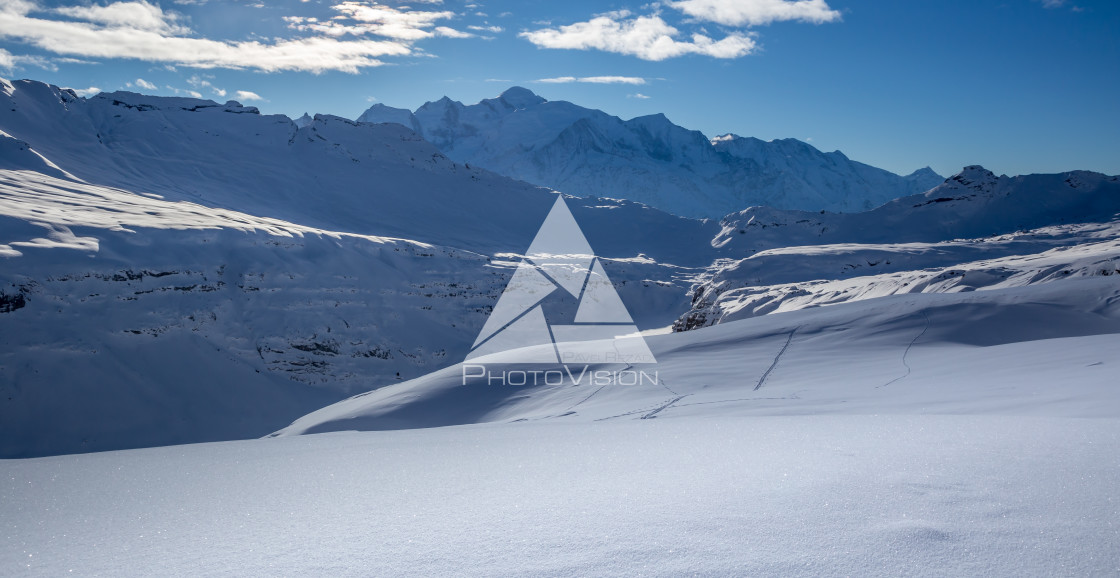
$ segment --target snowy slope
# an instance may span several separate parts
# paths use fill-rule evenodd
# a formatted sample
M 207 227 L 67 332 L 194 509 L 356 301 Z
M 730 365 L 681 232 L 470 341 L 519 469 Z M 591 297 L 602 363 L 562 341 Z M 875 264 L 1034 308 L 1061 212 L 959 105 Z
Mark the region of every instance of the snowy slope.
M 1120 482 L 1120 390 L 1115 379 L 1120 333 L 1120 284 L 1101 277 L 990 292 L 908 295 L 772 315 L 681 333 L 649 337 L 664 384 L 542 387 L 461 386 L 451 369 L 342 402 L 298 420 L 278 438 L 0 462 L 0 524 L 10 539 L 0 542 L 0 571 L 7 575 L 158 573 L 162 575 L 665 575 L 1110 575 L 1120 569 L 1115 489 Z
M 319 115 L 302 129 L 282 117 L 266 117 L 236 105 L 118 93 L 85 100 L 50 85 L 24 81 L 3 84 L 0 187 L 0 442 L 0 456 L 22 456 L 261 436 L 332 400 L 446 366 L 465 355 L 515 266 L 510 256 L 525 251 L 556 193 L 451 162 L 412 132 L 394 125 L 371 126 Z M 718 251 L 709 244 L 718 224 L 679 218 L 629 202 L 573 198 L 572 208 L 641 328 L 666 326 L 687 307 L 687 288 Z
M 467 426 L 391 432 L 344 433 L 0 462 L 0 525 L 8 538 L 0 542 L 0 571 L 11 576 L 93 575 L 231 576 L 318 575 L 343 576 L 666 576 L 699 575 L 778 576 L 1108 576 L 1119 569 L 1115 490 L 1119 483 L 1120 426 L 1116 419 L 1003 416 L 881 415 L 667 418 L 570 424 L 559 422 Z
M 30 80 L 0 83 L 0 129 L 11 137 L 0 137 L 5 147 L 30 147 L 24 162 L 2 168 L 40 170 L 46 159 L 86 182 L 224 208 L 329 230 L 397 237 L 485 252 L 520 251 L 552 204 L 552 192 L 454 162 L 413 132 L 398 125 L 361 124 L 328 115 L 318 115 L 303 129 L 282 115 L 260 115 L 255 108 L 195 99 L 145 96 L 133 93 L 103 93 L 87 99 L 50 85 Z M 703 265 L 708 256 L 678 249 L 679 244 L 659 242 L 665 229 L 680 229 L 704 245 L 716 226 L 674 217 L 633 204 L 589 199 L 573 205 L 573 211 L 594 230 L 604 222 L 626 223 L 629 232 L 646 236 L 642 251 L 655 258 L 681 263 L 690 260 Z M 602 234 L 596 250 L 628 257 L 637 255 L 629 238 Z
M 414 133 L 397 125 L 370 125 L 319 115 L 303 126 L 238 105 L 117 93 L 86 99 L 42 83 L 19 81 L 1 86 L 0 253 L 0 455 L 21 456 L 260 436 L 332 401 L 448 368 L 463 359 L 556 194 L 452 161 Z M 1106 274 L 1116 258 L 1115 178 L 1085 172 L 1000 179 L 971 167 L 929 193 L 895 201 L 870 213 L 837 215 L 752 208 L 717 222 L 680 218 L 624 200 L 568 199 L 573 213 L 640 329 L 693 328 L 739 318 L 903 292 L 941 292 L 1030 285 Z M 506 108 L 545 107 L 534 94 L 507 94 Z M 512 115 L 497 104 L 483 115 Z
M 778 211 L 766 208 L 752 208 L 725 218 L 714 244 L 749 252 L 749 257 L 717 262 L 693 289 L 693 309 L 675 325 L 682 330 L 745 317 L 901 293 L 972 291 L 1043 283 L 1070 278 L 1120 275 L 1120 178 L 1082 171 L 1061 174 L 998 177 L 980 167 L 968 167 L 926 194 L 899 199 L 870 212 L 846 215 Z
M 514 87 L 496 97 L 470 106 L 445 98 L 423 105 L 414 112 L 376 104 L 357 119 L 367 123 L 397 123 L 416 130 L 452 159 L 477 165 L 508 176 L 582 196 L 590 195 L 634 200 L 678 215 L 713 218 L 754 205 L 806 210 L 859 211 L 872 208 L 896 197 L 922 192 L 940 183 L 943 179 L 927 168 L 905 177 L 850 160 L 840 152 L 824 153 L 805 143 L 791 139 L 768 142 L 726 134 L 713 139 L 676 125 L 660 114 L 625 120 L 563 101 L 550 102 L 521 87 Z
M 303 413 L 352 393 L 430 372 L 464 357 L 516 264 L 470 251 L 405 240 L 337 232 L 183 201 L 175 201 L 23 171 L 0 171 L 0 344 L 0 455 L 19 456 L 261 436 Z M 603 260 L 640 327 L 664 327 L 688 305 L 686 291 L 696 270 L 640 258 Z
M 770 415 L 844 413 L 986 413 L 1080 417 L 1115 417 L 1120 409 L 1120 391 L 1115 382 L 1115 352 L 1120 343 L 1120 284 L 1113 278 L 1098 278 L 974 293 L 912 294 L 764 316 L 687 332 L 647 336 L 647 341 L 659 363 L 632 369 L 658 373 L 658 383 L 626 384 L 630 376 L 609 374 L 604 381 L 576 366 L 563 385 L 503 386 L 462 378 L 474 369 L 454 367 L 340 402 L 297 420 L 278 436 L 344 430 L 378 430 L 526 420 L 594 421 L 701 415 Z M 599 364 L 589 371 L 623 369 L 612 364 Z M 544 364 L 535 370 L 552 370 Z

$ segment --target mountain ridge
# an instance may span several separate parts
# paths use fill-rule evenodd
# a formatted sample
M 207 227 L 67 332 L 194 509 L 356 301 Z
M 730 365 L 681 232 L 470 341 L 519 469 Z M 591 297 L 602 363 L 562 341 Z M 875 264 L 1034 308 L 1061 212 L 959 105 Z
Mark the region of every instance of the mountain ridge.
M 728 133 L 713 138 L 673 123 L 662 112 L 625 119 L 565 101 L 549 101 L 525 88 L 516 86 L 471 106 L 445 97 L 424 103 L 414 111 L 375 104 L 356 119 L 366 123 L 398 123 L 413 129 L 455 161 L 467 162 L 516 179 L 577 195 L 629 199 L 679 215 L 697 218 L 717 218 L 748 206 L 763 205 L 792 209 L 849 212 L 870 209 L 894 198 L 922 192 L 944 180 L 927 166 L 904 176 L 852 160 L 838 150 L 827 154 L 797 139 L 762 140 Z

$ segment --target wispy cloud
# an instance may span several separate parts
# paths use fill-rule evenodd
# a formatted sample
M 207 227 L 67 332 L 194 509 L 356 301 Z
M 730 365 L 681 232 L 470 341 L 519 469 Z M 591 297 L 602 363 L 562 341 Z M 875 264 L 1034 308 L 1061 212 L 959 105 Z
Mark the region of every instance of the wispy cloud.
M 727 26 L 758 26 L 780 21 L 799 21 L 819 24 L 841 20 L 841 13 L 830 8 L 824 0 L 682 0 L 668 3 L 670 7 L 698 20 L 712 22 Z
M 1072 11 L 1077 12 L 1082 12 L 1085 10 L 1080 6 L 1071 4 L 1068 0 L 1039 0 L 1042 4 L 1044 8 L 1051 9 L 1063 8 L 1064 7 L 1069 6 Z
M 650 99 L 651 97 L 647 95 L 640 93 L 635 93 L 631 94 L 628 94 L 627 97 L 629 98 L 642 99 L 640 100 Z
M 29 65 L 50 70 L 55 70 L 58 68 L 52 62 L 47 59 L 40 56 L 32 55 L 16 55 L 11 53 L 4 49 L 0 48 L 0 71 L 7 73 L 11 73 L 17 68 Z
M 457 15 L 451 11 L 433 11 L 413 10 L 355 1 L 345 1 L 332 6 L 333 10 L 339 12 L 339 16 L 325 20 L 314 17 L 289 16 L 284 18 L 292 29 L 303 31 L 314 31 L 331 37 L 372 35 L 404 41 L 414 41 L 439 36 L 458 38 L 472 37 L 472 34 L 444 26 L 436 26 L 440 21 L 452 19 Z
M 260 101 L 264 100 L 263 98 L 254 92 L 241 90 L 239 90 L 234 93 L 235 100 L 242 101 Z
M 289 19 L 289 27 L 313 34 L 301 37 L 235 41 L 199 38 L 190 30 L 184 18 L 145 0 L 118 1 L 103 5 L 44 7 L 31 0 L 0 0 L 0 39 L 24 43 L 57 55 L 86 58 L 131 59 L 204 69 L 212 68 L 249 69 L 262 71 L 357 72 L 361 69 L 384 64 L 383 58 L 411 55 L 414 41 L 434 36 L 467 37 L 472 34 L 436 24 L 455 15 L 449 11 L 419 11 L 391 8 L 369 3 L 343 2 L 332 7 L 341 15 L 325 24 L 310 18 Z M 14 58 L 9 54 L 6 60 L 12 63 Z M 0 56 L 1 67 L 6 57 Z M 348 35 L 362 37 L 344 39 Z
M 129 83 L 130 85 L 134 85 L 139 88 L 150 90 L 154 90 L 158 89 L 158 86 L 141 78 L 137 78 L 133 83 Z
M 623 76 L 598 76 L 584 77 L 564 76 L 562 77 L 543 78 L 535 81 L 541 83 L 582 83 L 605 84 L 618 84 L 643 85 L 647 83 L 646 78 Z
M 181 89 L 170 85 L 165 85 L 165 89 L 166 89 L 178 95 L 184 95 L 189 96 L 193 98 L 201 99 L 203 95 L 199 92 L 194 90 L 185 89 Z
M 214 77 L 210 75 L 193 75 L 187 79 L 187 83 L 191 86 L 197 89 L 209 89 L 216 97 L 224 98 L 227 94 L 227 90 L 214 86 L 211 81 Z
M 569 25 L 524 32 L 520 35 L 539 47 L 557 49 L 599 50 L 607 52 L 632 55 L 645 60 L 658 61 L 690 54 L 699 54 L 719 58 L 736 58 L 751 53 L 756 47 L 755 41 L 745 33 L 734 32 L 717 41 L 701 33 L 692 34 L 689 40 L 680 40 L 680 31 L 668 24 L 658 15 L 632 17 L 630 12 L 623 10 L 600 15 L 585 22 L 579 22 Z

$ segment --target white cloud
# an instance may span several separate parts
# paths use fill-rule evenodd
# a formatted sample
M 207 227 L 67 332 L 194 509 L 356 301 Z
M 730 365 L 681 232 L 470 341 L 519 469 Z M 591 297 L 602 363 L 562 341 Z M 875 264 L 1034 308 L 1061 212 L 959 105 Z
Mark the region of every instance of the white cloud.
M 254 92 L 248 91 L 239 90 L 234 93 L 235 100 L 242 101 L 260 101 L 264 99 Z
M 439 26 L 432 31 L 438 36 L 453 38 L 470 38 L 476 36 L 473 34 L 457 30 L 444 26 Z
M 60 57 L 52 59 L 55 63 L 74 64 L 80 64 L 84 65 L 99 64 L 98 62 L 74 58 L 66 57 Z
M 198 99 L 202 99 L 202 94 L 199 92 L 194 90 L 184 89 L 177 88 L 169 85 L 165 85 L 165 89 L 169 90 L 178 95 L 186 95 Z
M 76 19 L 116 28 L 124 28 L 175 35 L 187 34 L 190 30 L 178 24 L 179 17 L 172 13 L 166 13 L 158 6 L 141 0 L 118 2 L 106 5 L 66 6 L 56 8 L 53 12 Z
M 268 72 L 291 70 L 318 73 L 328 71 L 357 72 L 362 68 L 383 65 L 382 57 L 410 55 L 412 51 L 410 39 L 395 38 L 388 40 L 359 39 L 344 41 L 328 35 L 283 39 L 240 41 L 224 41 L 186 36 L 189 32 L 176 16 L 144 2 L 117 2 L 102 6 L 69 7 L 50 12 L 27 0 L 0 0 L 0 39 L 22 42 L 59 55 L 93 58 L 125 58 L 205 69 L 210 68 L 253 69 Z M 69 21 L 40 17 L 44 13 L 67 16 Z M 421 37 L 435 35 L 431 31 L 421 30 Z M 390 29 L 382 28 L 383 36 L 388 36 Z M 392 30 L 408 30 L 401 25 Z
M 467 37 L 471 34 L 444 27 L 436 27 L 437 22 L 454 18 L 455 13 L 450 11 L 419 11 L 395 8 L 374 3 L 369 3 L 347 0 L 331 7 L 341 15 L 332 19 L 322 20 L 312 17 L 285 17 L 291 28 L 303 31 L 314 31 L 334 37 L 349 35 L 359 36 L 369 34 L 404 41 L 414 41 L 435 36 Z
M 198 89 L 209 89 L 214 95 L 225 98 L 227 91 L 217 87 L 212 84 L 209 79 L 213 79 L 213 75 L 200 75 L 196 74 L 187 79 L 187 83 L 191 86 Z
M 541 48 L 586 50 L 591 49 L 636 56 L 644 60 L 659 61 L 688 54 L 699 54 L 719 58 L 737 58 L 751 53 L 757 45 L 751 37 L 739 32 L 731 33 L 718 41 L 699 33 L 693 34 L 689 41 L 676 40 L 680 34 L 678 30 L 668 24 L 658 15 L 630 17 L 629 11 L 618 11 L 597 16 L 588 21 L 558 27 L 523 32 L 519 35 Z
M 9 70 L 13 68 L 16 64 L 16 59 L 17 57 L 6 50 L 0 48 L 0 69 Z
M 33 55 L 15 55 L 0 47 L 0 69 L 10 74 L 15 68 L 20 68 L 26 65 L 30 65 L 49 70 L 57 70 L 57 66 L 52 62 L 44 57 Z
M 633 93 L 626 96 L 629 98 L 642 99 L 640 100 L 650 99 L 651 97 L 647 95 L 640 93 Z
M 97 94 L 103 91 L 96 87 L 90 87 L 85 89 L 72 89 L 78 96 L 85 97 L 89 97 Z
M 141 78 L 137 78 L 134 83 L 137 87 L 149 90 L 157 90 L 158 86 Z
M 727 26 L 753 26 L 764 25 L 779 21 L 800 21 L 820 24 L 840 20 L 841 13 L 829 7 L 825 0 L 682 0 L 667 3 L 672 7 L 695 19 L 712 22 Z
M 481 25 L 471 25 L 466 28 L 481 32 L 499 33 L 504 30 L 501 26 L 491 25 L 479 26 Z
M 538 79 L 534 82 L 547 83 L 578 83 L 613 84 L 645 85 L 647 81 L 643 78 L 639 77 L 617 76 L 603 76 L 581 77 L 566 76 L 562 77 L 558 77 Z

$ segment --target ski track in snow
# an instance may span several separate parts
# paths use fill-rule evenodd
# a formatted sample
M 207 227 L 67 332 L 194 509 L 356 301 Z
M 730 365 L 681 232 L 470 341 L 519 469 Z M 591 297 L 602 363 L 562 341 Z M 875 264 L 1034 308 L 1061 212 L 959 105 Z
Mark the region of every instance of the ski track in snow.
M 678 402 L 689 395 L 683 395 L 672 399 L 659 407 L 642 416 L 640 419 L 649 419 L 654 418 L 661 412 L 673 406 Z
M 763 385 L 770 374 L 778 365 L 781 358 L 789 347 L 798 328 L 794 328 L 789 334 L 785 342 L 780 350 L 776 355 L 770 365 L 761 376 L 753 389 L 754 391 L 758 391 Z
M 928 331 L 930 324 L 930 320 L 925 310 L 921 310 L 925 323 L 921 330 L 910 342 L 905 349 L 902 356 L 902 363 L 905 367 L 905 373 L 878 387 L 886 387 L 907 377 L 911 374 L 912 369 L 907 360 L 910 351 L 922 336 Z

